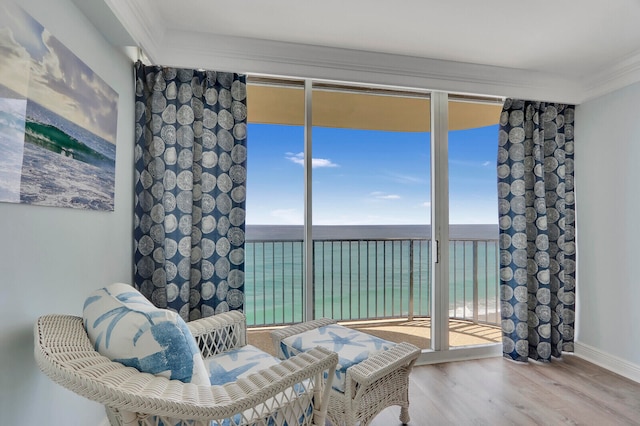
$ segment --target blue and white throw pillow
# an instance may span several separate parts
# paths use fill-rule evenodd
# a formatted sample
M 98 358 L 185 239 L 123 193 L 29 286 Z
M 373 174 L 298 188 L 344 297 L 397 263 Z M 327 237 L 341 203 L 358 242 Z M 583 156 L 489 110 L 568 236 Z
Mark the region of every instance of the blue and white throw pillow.
M 176 312 L 156 307 L 131 285 L 120 283 L 115 283 L 95 291 L 85 301 L 83 312 L 84 325 L 90 340 L 98 352 L 112 360 L 148 373 L 199 385 L 209 385 L 209 380 L 205 365 L 195 340 L 183 319 Z
M 345 375 L 348 368 L 365 360 L 376 353 L 390 349 L 395 343 L 355 330 L 336 324 L 331 324 L 288 337 L 281 342 L 281 350 L 285 357 L 289 358 L 300 353 L 319 346 L 326 348 L 338 354 L 339 360 L 336 369 L 332 387 L 343 393 L 345 389 Z

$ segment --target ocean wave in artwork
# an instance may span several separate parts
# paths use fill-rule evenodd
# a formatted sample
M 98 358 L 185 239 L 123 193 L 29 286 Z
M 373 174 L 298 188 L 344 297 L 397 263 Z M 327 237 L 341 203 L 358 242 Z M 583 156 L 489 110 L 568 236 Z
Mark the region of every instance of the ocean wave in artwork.
M 24 143 L 24 150 L 20 188 L 20 202 L 24 203 L 60 207 L 68 207 L 95 210 L 114 210 L 115 165 L 111 167 L 100 167 L 70 158 L 30 143 Z

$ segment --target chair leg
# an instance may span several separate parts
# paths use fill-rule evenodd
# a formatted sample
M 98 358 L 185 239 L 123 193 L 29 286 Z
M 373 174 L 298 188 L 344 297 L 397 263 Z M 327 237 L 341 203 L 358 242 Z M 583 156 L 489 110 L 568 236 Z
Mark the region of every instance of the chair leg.
M 403 425 L 405 425 L 409 423 L 410 419 L 408 407 L 402 405 L 399 418 Z

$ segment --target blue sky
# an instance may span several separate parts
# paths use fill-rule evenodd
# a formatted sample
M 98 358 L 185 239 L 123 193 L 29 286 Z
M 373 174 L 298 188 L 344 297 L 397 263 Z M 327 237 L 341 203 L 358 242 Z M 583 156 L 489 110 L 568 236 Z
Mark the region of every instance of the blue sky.
M 313 223 L 321 225 L 367 225 L 430 224 L 430 133 L 408 133 L 315 127 L 313 131 Z M 302 224 L 304 208 L 303 202 L 304 178 L 303 160 L 304 136 L 302 126 L 249 124 L 248 137 L 247 224 Z M 497 125 L 474 129 L 449 132 L 450 202 L 450 223 L 497 223 L 496 169 L 497 135 L 498 129 Z

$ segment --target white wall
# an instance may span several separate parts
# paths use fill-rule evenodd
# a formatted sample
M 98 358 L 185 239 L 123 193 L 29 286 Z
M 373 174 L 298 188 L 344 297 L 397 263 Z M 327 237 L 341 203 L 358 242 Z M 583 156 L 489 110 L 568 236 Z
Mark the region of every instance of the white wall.
M 577 297 L 579 305 L 577 323 L 579 327 L 575 352 L 625 375 L 640 381 L 640 310 L 637 305 L 640 300 L 640 82 L 582 104 L 577 108 L 576 125 L 575 179 L 577 211 L 578 277 Z
M 101 212 L 0 203 L 0 424 L 5 425 L 98 425 L 106 418 L 102 406 L 78 396 L 53 383 L 37 369 L 33 356 L 33 324 L 38 316 L 48 313 L 81 314 L 84 299 L 93 289 L 115 281 L 131 282 L 132 273 L 133 91 L 132 66 L 127 58 L 108 44 L 69 0 L 23 0 L 18 3 L 119 93 L 115 202 L 115 212 Z

